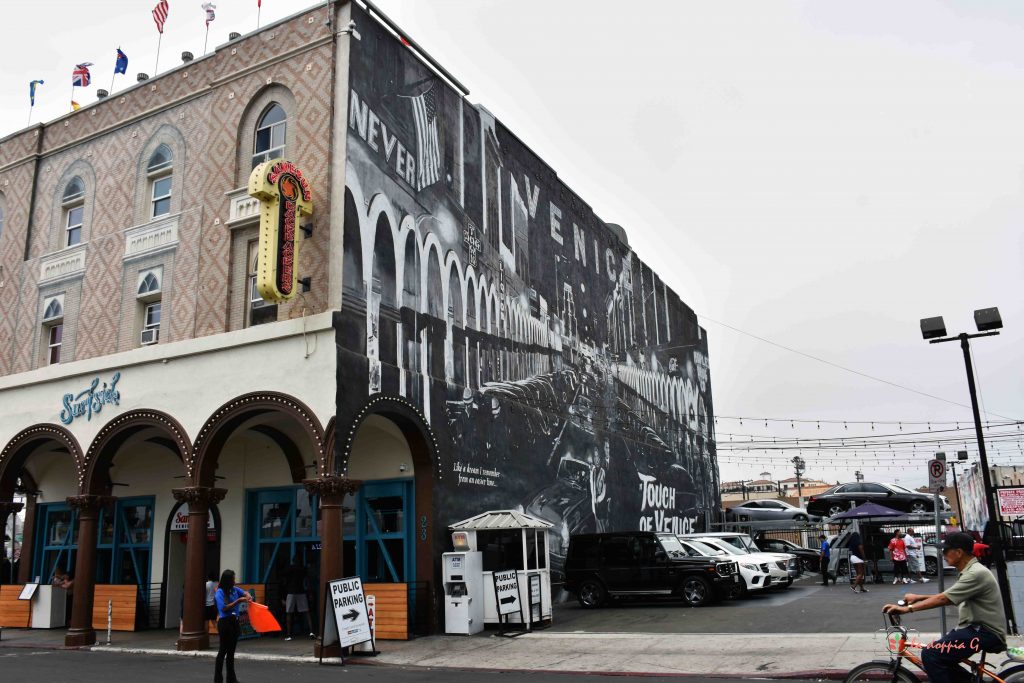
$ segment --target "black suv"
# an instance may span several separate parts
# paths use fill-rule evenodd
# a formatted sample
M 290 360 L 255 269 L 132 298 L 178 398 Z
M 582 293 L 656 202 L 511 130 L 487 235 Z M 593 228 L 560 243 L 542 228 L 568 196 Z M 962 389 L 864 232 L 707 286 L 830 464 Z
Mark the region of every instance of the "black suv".
M 576 595 L 583 608 L 595 608 L 604 604 L 609 597 L 636 597 L 669 596 L 681 597 L 689 606 L 700 606 L 729 594 L 735 582 L 740 580 L 737 563 L 699 555 L 686 547 L 672 534 L 648 532 L 618 532 L 571 535 L 565 566 L 565 588 Z

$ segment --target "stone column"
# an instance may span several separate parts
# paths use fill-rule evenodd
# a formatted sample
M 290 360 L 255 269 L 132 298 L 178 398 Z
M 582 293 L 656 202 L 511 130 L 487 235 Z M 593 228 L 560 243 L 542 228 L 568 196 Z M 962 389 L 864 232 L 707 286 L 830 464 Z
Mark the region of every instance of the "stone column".
M 182 632 L 177 642 L 177 650 L 201 650 L 209 647 L 209 636 L 204 615 L 206 569 L 205 565 L 207 537 L 207 523 L 210 505 L 218 503 L 223 500 L 226 494 L 226 489 L 207 487 L 189 487 L 180 489 L 174 489 L 172 493 L 176 501 L 186 503 L 189 509 L 184 591 L 183 598 Z
M 109 496 L 91 495 L 80 495 L 66 498 L 68 505 L 77 512 L 78 535 L 77 542 L 77 556 L 74 574 L 72 615 L 69 628 L 65 637 L 65 647 L 79 647 L 93 645 L 96 641 L 96 635 L 92 624 L 97 550 L 98 522 L 101 509 L 112 505 L 115 499 Z
M 306 489 L 311 494 L 318 495 L 322 525 L 321 529 L 320 608 L 328 589 L 327 585 L 328 581 L 343 578 L 343 547 L 342 506 L 345 495 L 355 493 L 362 482 L 335 475 L 330 475 L 302 481 Z M 337 644 L 324 646 L 323 641 L 324 614 L 320 614 L 319 623 L 316 628 L 318 635 L 314 645 L 314 656 L 337 657 L 341 655 L 341 649 Z
M 0 577 L 0 582 L 6 584 L 15 582 L 18 577 L 12 577 L 10 573 L 13 569 L 14 557 L 13 552 L 14 535 L 16 530 L 12 529 L 11 539 L 10 543 L 4 541 L 5 534 L 8 520 L 22 509 L 23 504 L 10 501 L 0 501 L 0 543 L 3 547 L 0 550 L 0 559 L 5 558 L 9 560 L 10 564 L 4 576 Z M 8 555 L 8 549 L 12 551 Z

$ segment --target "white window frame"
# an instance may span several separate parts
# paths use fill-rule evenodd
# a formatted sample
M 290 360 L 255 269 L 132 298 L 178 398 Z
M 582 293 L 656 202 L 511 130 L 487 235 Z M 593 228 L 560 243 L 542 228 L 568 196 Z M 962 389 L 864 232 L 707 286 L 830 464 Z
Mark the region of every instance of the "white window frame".
M 252 163 L 254 169 L 258 164 L 273 158 L 284 156 L 287 143 L 287 134 L 288 114 L 286 109 L 279 102 L 275 102 L 262 113 L 257 121 L 254 131 Z M 263 120 L 269 112 L 273 106 L 280 108 L 285 116 L 283 120 L 267 125 L 261 125 Z M 269 148 L 261 151 L 257 149 L 261 130 L 269 130 Z M 280 145 L 274 147 L 274 134 L 277 129 L 283 129 Z
M 84 231 L 84 210 L 85 186 L 81 178 L 77 176 L 66 184 L 61 200 L 61 204 L 64 214 L 63 248 L 67 248 L 81 244 Z M 77 181 L 82 190 L 68 197 L 67 191 L 70 185 Z M 71 223 L 73 212 L 77 209 L 81 210 L 80 220 L 76 223 Z M 71 242 L 71 235 L 73 230 L 77 230 L 77 241 Z
M 275 321 L 277 305 L 266 301 L 259 295 L 256 285 L 258 266 L 258 251 L 256 247 L 259 243 L 254 240 L 249 243 L 247 249 L 247 271 L 246 275 L 247 289 L 247 304 L 245 314 L 245 327 L 253 327 L 253 312 L 259 309 L 270 307 L 275 308 Z M 271 321 L 265 321 L 257 324 L 264 324 Z
M 62 347 L 63 341 L 63 318 L 58 318 L 52 323 L 44 326 L 47 336 L 47 365 L 57 364 L 61 362 Z M 56 343 L 53 340 L 54 334 L 58 329 L 60 338 Z M 54 353 L 56 353 L 56 359 L 54 359 Z
M 171 213 L 171 200 L 173 193 L 173 166 L 174 158 L 173 153 L 166 144 L 161 144 L 153 152 L 147 165 L 147 176 L 150 188 L 150 219 L 154 220 Z M 168 178 L 170 185 L 165 195 L 157 195 L 157 183 Z M 166 150 L 166 159 L 158 164 L 153 164 L 153 158 L 162 148 Z M 157 214 L 157 202 L 167 199 L 167 210 L 162 213 Z
M 162 299 L 157 300 L 143 304 L 142 315 L 142 330 L 140 336 L 140 342 L 143 335 L 148 331 L 155 330 L 155 338 L 152 344 L 159 343 L 159 334 L 162 318 Z M 156 321 L 151 321 L 151 312 L 156 310 Z

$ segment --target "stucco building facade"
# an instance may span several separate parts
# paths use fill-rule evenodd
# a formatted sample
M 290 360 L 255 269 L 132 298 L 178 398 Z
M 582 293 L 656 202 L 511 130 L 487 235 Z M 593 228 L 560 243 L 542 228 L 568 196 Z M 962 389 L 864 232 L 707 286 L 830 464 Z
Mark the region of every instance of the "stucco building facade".
M 217 47 L 215 51 L 58 119 L 0 139 L 0 515 L 19 515 L 26 537 L 16 571 L 22 584 L 64 566 L 77 581 L 67 643 L 92 643 L 96 597 L 115 586 L 134 586 L 135 606 L 126 628 L 185 626 L 178 646 L 197 649 L 209 644 L 201 617 L 202 583 L 208 572 L 233 567 L 242 581 L 272 599 L 292 558 L 309 568 L 313 603 L 324 580 L 357 574 L 390 596 L 407 619 L 383 637 L 404 637 L 437 628 L 438 555 L 448 547 L 447 525 L 488 508 L 520 508 L 551 521 L 556 575 L 571 532 L 625 528 L 682 531 L 703 528 L 717 512 L 719 497 L 706 336 L 691 309 L 630 250 L 623 229 L 603 222 L 549 167 L 484 108 L 470 103 L 459 83 L 362 6 L 341 2 L 320 5 Z M 298 296 L 275 305 L 256 292 L 261 204 L 245 189 L 254 165 L 276 157 L 294 162 L 311 186 L 314 209 L 302 222 Z

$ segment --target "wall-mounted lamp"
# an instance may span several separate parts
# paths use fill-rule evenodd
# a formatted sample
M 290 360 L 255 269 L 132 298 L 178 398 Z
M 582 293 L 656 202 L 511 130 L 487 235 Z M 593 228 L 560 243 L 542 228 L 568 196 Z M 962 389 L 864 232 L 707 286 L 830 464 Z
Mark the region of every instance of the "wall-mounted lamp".
M 407 466 L 404 462 L 399 465 L 399 471 L 403 473 L 407 471 Z
M 346 34 L 350 35 L 356 40 L 361 40 L 361 37 L 359 33 L 356 29 L 356 24 L 354 21 L 350 20 L 345 28 L 338 32 L 339 35 Z

